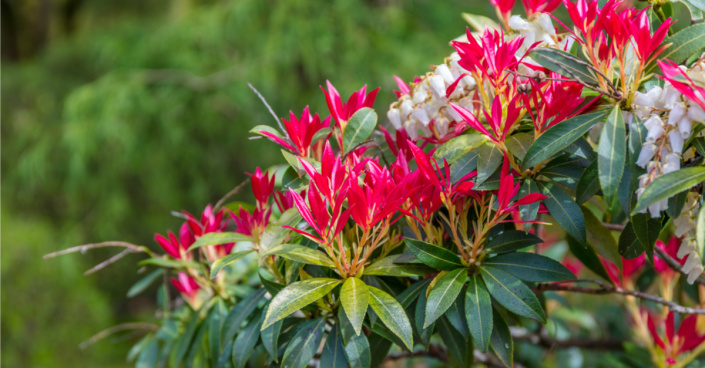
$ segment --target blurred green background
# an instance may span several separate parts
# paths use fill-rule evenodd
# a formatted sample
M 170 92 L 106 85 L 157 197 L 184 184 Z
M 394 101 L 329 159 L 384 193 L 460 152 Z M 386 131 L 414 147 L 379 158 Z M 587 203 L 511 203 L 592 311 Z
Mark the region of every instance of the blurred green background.
M 97 250 L 43 261 L 41 255 L 78 244 L 110 240 L 123 240 L 156 248 L 151 236 L 180 224 L 168 211 L 185 209 L 197 214 L 206 204 L 215 202 L 258 166 L 266 167 L 281 160 L 278 147 L 262 140 L 248 140 L 248 130 L 255 125 L 275 123 L 247 85 L 248 81 L 258 88 L 281 117 L 291 109 L 298 114 L 307 105 L 326 117 L 325 101 L 319 87 L 329 78 L 345 97 L 362 86 L 383 87 L 375 106 L 382 115 L 394 98 L 394 73 L 407 80 L 438 63 L 453 50 L 447 42 L 465 31 L 460 12 L 491 14 L 488 1 L 379 0 L 353 1 L 169 0 L 2 0 L 2 365 L 8 367 L 123 367 L 131 336 L 106 339 L 82 351 L 77 344 L 102 330 L 117 323 L 154 318 L 153 293 L 127 300 L 126 289 L 140 277 L 135 271 L 139 256 L 132 256 L 89 277 L 81 273 L 117 252 Z

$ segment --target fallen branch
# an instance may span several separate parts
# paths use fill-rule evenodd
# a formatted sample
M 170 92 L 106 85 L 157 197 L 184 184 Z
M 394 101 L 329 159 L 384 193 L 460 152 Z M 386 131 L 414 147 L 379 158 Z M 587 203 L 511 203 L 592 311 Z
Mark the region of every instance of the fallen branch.
M 612 285 L 608 285 L 598 280 L 593 280 L 584 279 L 580 280 L 567 280 L 566 282 L 544 283 L 539 283 L 533 290 L 538 293 L 550 290 L 553 291 L 566 291 L 597 295 L 612 294 L 616 294 L 627 295 L 661 304 L 669 307 L 671 311 L 684 314 L 705 314 L 705 309 L 686 307 L 678 304 L 650 294 L 637 291 L 624 289 L 620 287 Z M 598 288 L 582 287 L 563 284 L 568 282 L 582 282 L 596 284 Z

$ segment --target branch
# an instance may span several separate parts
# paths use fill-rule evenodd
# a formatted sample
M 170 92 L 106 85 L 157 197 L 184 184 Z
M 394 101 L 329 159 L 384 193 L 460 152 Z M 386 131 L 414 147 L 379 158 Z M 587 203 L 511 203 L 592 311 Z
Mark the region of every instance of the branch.
M 125 248 L 130 249 L 132 253 L 146 253 L 152 256 L 152 252 L 146 247 L 120 241 L 106 241 L 108 242 L 86 244 L 47 254 L 42 257 L 45 259 L 51 258 L 67 254 L 78 252 L 84 253 L 88 250 L 93 249 L 108 247 L 121 247 Z
M 125 323 L 110 327 L 94 335 L 87 340 L 79 344 L 79 349 L 84 349 L 90 345 L 94 344 L 100 340 L 105 338 L 112 334 L 122 331 L 127 330 L 143 330 L 158 331 L 160 326 L 148 323 L 130 322 L 132 323 Z
M 659 257 L 665 261 L 672 269 L 684 275 L 688 275 L 683 272 L 680 263 L 659 247 L 655 247 L 655 250 Z M 695 282 L 705 285 L 705 277 L 702 275 L 700 275 Z
M 629 290 L 613 285 L 607 285 L 600 281 L 584 279 L 582 280 L 568 280 L 567 282 L 584 282 L 596 284 L 598 288 L 581 287 L 569 285 L 562 285 L 566 282 L 547 283 L 539 283 L 533 290 L 538 293 L 549 290 L 558 291 L 568 291 L 581 293 L 598 295 L 611 294 L 617 294 L 633 296 L 644 300 L 648 300 L 657 303 L 668 306 L 671 311 L 684 314 L 705 314 L 705 309 L 685 307 L 678 304 L 650 294 L 637 291 Z
M 510 329 L 512 336 L 515 339 L 529 342 L 535 345 L 539 345 L 550 349 L 557 348 L 570 348 L 574 347 L 593 350 L 624 350 L 623 345 L 624 341 L 613 339 L 593 339 L 577 338 L 561 340 L 552 338 L 544 334 L 538 333 L 533 333 L 523 328 L 511 326 Z
M 613 231 L 622 231 L 626 228 L 625 227 L 624 225 L 617 224 L 613 224 L 602 222 L 602 225 L 606 228 Z
M 245 185 L 250 182 L 250 179 L 248 178 L 234 188 L 229 192 L 222 197 L 216 204 L 213 210 L 216 214 L 225 203 L 226 200 L 232 196 L 240 192 Z
M 287 132 L 282 125 L 279 118 L 278 117 L 272 108 L 267 102 L 266 100 L 258 90 L 250 83 L 248 83 L 249 88 L 254 92 L 267 108 L 268 110 L 275 120 L 281 131 L 285 133 Z
M 84 275 L 89 275 L 98 271 L 110 265 L 111 264 L 116 262 L 125 256 L 129 254 L 138 253 L 132 249 L 128 248 L 117 254 L 103 262 L 84 272 Z

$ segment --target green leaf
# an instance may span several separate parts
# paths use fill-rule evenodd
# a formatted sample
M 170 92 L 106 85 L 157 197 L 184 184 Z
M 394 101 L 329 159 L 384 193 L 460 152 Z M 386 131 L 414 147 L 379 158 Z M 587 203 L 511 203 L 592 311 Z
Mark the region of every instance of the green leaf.
M 469 280 L 467 291 L 465 297 L 465 313 L 471 335 L 475 344 L 481 351 L 486 352 L 488 348 L 492 331 L 492 307 L 490 295 L 480 275 L 474 274 Z
M 659 57 L 659 59 L 668 59 L 678 64 L 682 63 L 689 57 L 705 48 L 705 24 L 694 24 L 678 32 L 664 41 L 664 44 L 671 44 Z
M 580 207 L 567 193 L 552 183 L 538 183 L 542 193 L 548 197 L 542 201 L 551 215 L 565 231 L 583 244 L 586 242 L 586 232 L 585 219 Z
M 533 142 L 534 138 L 532 133 L 528 133 L 524 132 L 515 134 L 508 137 L 505 143 L 509 152 L 515 156 L 521 161 L 523 160 L 526 154 L 528 149 Z
M 158 340 L 154 339 L 146 345 L 146 346 L 140 353 L 135 364 L 136 368 L 153 368 L 156 364 L 158 359 L 159 351 L 159 345 Z
M 500 27 L 495 21 L 490 18 L 480 15 L 471 14 L 467 13 L 462 13 L 462 18 L 477 32 L 483 32 L 487 27 L 491 30 L 497 30 L 501 29 L 501 25 Z
M 617 243 L 610 230 L 605 227 L 600 220 L 596 218 L 594 214 L 588 209 L 584 207 L 581 207 L 585 219 L 587 231 L 587 242 L 594 249 L 596 253 L 601 255 L 616 265 L 621 271 L 621 258 L 619 254 Z
M 202 352 L 201 357 L 206 353 L 203 350 L 203 343 L 208 327 L 206 323 L 202 323 L 195 334 L 185 357 L 183 360 L 183 362 L 187 368 L 191 368 L 194 364 L 197 355 Z M 227 345 L 225 350 L 228 350 Z
M 452 252 L 444 248 L 421 241 L 409 238 L 405 238 L 404 241 L 411 252 L 423 263 L 431 268 L 449 271 L 463 266 L 459 257 Z
M 368 107 L 363 107 L 354 114 L 348 121 L 343 133 L 343 146 L 346 153 L 350 152 L 369 138 L 375 127 L 378 119 L 375 111 Z
M 695 226 L 696 230 L 696 238 L 697 250 L 699 248 L 701 257 L 705 259 L 705 211 L 701 208 L 697 217 Z
M 668 199 L 668 204 L 667 213 L 671 218 L 675 218 L 679 217 L 686 203 L 688 191 L 684 191 Z
M 210 275 L 211 279 L 215 279 L 218 273 L 222 268 L 227 266 L 235 262 L 246 255 L 252 252 L 252 250 L 244 250 L 246 251 L 241 251 L 233 253 L 227 256 L 221 258 L 215 261 L 211 266 L 211 270 Z
M 264 296 L 266 291 L 263 287 L 254 292 L 234 306 L 228 314 L 223 323 L 221 331 L 222 335 L 220 340 L 224 341 L 230 341 L 237 332 L 242 324 L 255 309 L 257 305 Z
M 491 176 L 503 162 L 504 156 L 503 151 L 493 144 L 485 144 L 479 147 L 479 155 L 476 182 L 477 185 L 481 184 Z
M 452 325 L 447 318 L 443 317 L 438 320 L 437 329 L 439 331 L 442 340 L 448 351 L 450 360 L 451 366 L 459 368 L 468 368 L 473 366 L 473 351 L 472 340 L 468 338 L 464 338 Z
M 550 158 L 555 154 L 563 150 L 587 132 L 593 125 L 602 120 L 605 114 L 601 112 L 582 115 L 580 115 L 564 121 L 549 128 L 530 146 L 526 154 L 522 163 L 522 167 L 526 169 L 534 166 Z
M 539 201 L 533 203 L 519 206 L 519 210 L 520 214 L 522 220 L 528 221 L 532 221 L 536 219 L 540 205 Z M 518 194 L 518 198 L 522 198 L 527 195 L 533 193 L 539 193 L 540 191 L 535 181 L 529 178 L 526 178 L 521 186 Z M 530 223 L 525 223 L 524 227 L 527 233 L 531 225 Z
M 371 363 L 371 356 L 369 343 L 365 334 L 352 336 L 350 340 L 344 348 L 344 352 L 350 367 L 351 368 L 369 368 Z M 322 365 L 322 367 L 327 367 L 329 366 Z
M 145 266 L 153 266 L 165 268 L 181 269 L 188 268 L 199 268 L 198 264 L 192 261 L 181 260 L 177 260 L 165 258 L 157 257 L 159 258 L 150 258 L 143 260 L 138 263 L 138 266 L 142 267 Z
M 698 137 L 692 140 L 692 146 L 696 148 L 697 152 L 701 154 L 699 155 L 705 156 L 705 137 Z
M 272 300 L 266 314 L 265 320 L 262 327 L 265 328 L 277 321 L 286 317 L 296 311 L 321 298 L 331 291 L 340 284 L 340 280 L 327 278 L 314 278 L 292 283 L 277 294 Z
M 705 167 L 688 167 L 661 176 L 657 178 L 647 186 L 632 212 L 632 215 L 645 211 L 649 206 L 661 200 L 675 195 L 705 181 Z
M 600 185 L 598 177 L 598 167 L 597 160 L 595 160 L 585 169 L 578 182 L 576 189 L 576 202 L 581 204 L 587 201 L 599 192 L 600 188 Z
M 648 129 L 644 125 L 642 121 L 637 116 L 635 118 L 630 126 L 629 137 L 629 151 L 631 164 L 635 166 L 643 145 L 646 141 L 646 137 L 648 133 Z
M 620 235 L 618 245 L 618 249 L 621 256 L 626 259 L 632 259 L 636 258 L 644 252 L 644 249 L 638 239 L 631 222 L 626 224 L 624 229 Z
M 583 173 L 590 162 L 584 158 L 570 154 L 563 154 L 550 161 L 544 168 L 540 170 L 540 174 L 556 183 L 572 190 L 576 190 L 580 178 Z
M 470 338 L 469 330 L 465 315 L 465 305 L 464 307 L 465 295 L 466 293 L 464 287 L 444 315 L 457 331 L 466 339 Z
M 289 368 L 305 368 L 315 355 L 320 345 L 325 333 L 326 318 L 320 318 L 304 322 L 300 325 L 296 334 L 289 343 L 284 353 L 281 366 Z
M 585 138 L 586 137 L 581 136 L 576 140 L 565 148 L 562 151 L 571 155 L 581 157 L 591 162 L 595 160 L 597 156 L 592 146 Z
M 249 359 L 249 358 L 252 353 L 260 335 L 260 327 L 262 322 L 262 318 L 253 318 L 243 330 L 238 335 L 232 345 L 232 361 L 234 368 L 243 368 Z
M 659 234 L 661 230 L 661 218 L 652 218 L 647 214 L 637 214 L 631 217 L 632 226 L 638 240 L 642 247 L 645 251 L 649 259 L 653 264 L 653 255 L 655 243 L 658 239 Z
M 283 189 L 286 190 L 292 189 L 298 191 L 303 188 L 307 186 L 307 181 L 298 173 L 294 167 L 287 167 L 282 175 L 281 182 Z
M 371 367 L 378 367 L 385 360 L 392 345 L 392 342 L 385 338 L 377 334 L 371 334 L 368 338 L 371 354 Z
M 510 252 L 525 248 L 532 245 L 538 244 L 544 241 L 533 234 L 518 230 L 509 230 L 491 238 L 485 248 L 485 251 L 492 253 L 503 253 Z
M 489 266 L 479 268 L 489 292 L 494 299 L 510 311 L 521 316 L 536 320 L 542 323 L 546 323 L 546 316 L 538 300 L 533 292 L 522 282 L 517 278 L 499 269 Z
M 490 346 L 492 350 L 506 367 L 513 367 L 513 349 L 514 345 L 510 330 L 506 322 L 497 311 L 494 311 L 493 316 L 493 329 L 490 341 Z
M 279 138 L 286 140 L 286 138 L 275 128 L 268 125 L 258 125 L 249 130 L 249 133 L 260 135 L 266 138 L 269 138 L 264 134 L 262 134 L 262 132 L 266 132 L 271 134 Z
M 705 12 L 705 1 L 701 0 L 680 0 L 680 2 L 684 4 L 688 9 L 690 13 L 691 23 L 696 23 L 703 19 L 703 12 Z
M 258 273 L 260 281 L 266 290 L 273 296 L 274 296 L 280 292 L 283 288 L 284 290 L 285 285 L 276 282 L 268 279 L 263 276 L 261 270 Z
M 259 245 L 262 252 L 265 252 L 275 246 L 280 245 L 291 231 L 287 228 L 283 228 L 286 226 L 295 227 L 301 220 L 301 216 L 296 207 L 287 210 L 283 213 L 276 222 L 270 222 L 268 226 L 265 229 L 260 239 Z
M 433 270 L 422 264 L 397 264 L 393 262 L 402 255 L 391 255 L 378 260 L 373 263 L 364 269 L 364 275 L 393 276 L 399 277 L 412 276 L 422 276 L 433 273 Z
M 455 300 L 460 292 L 467 279 L 467 268 L 459 268 L 442 276 L 431 290 L 428 296 L 428 300 L 426 306 L 424 328 L 425 328 L 442 316 Z
M 598 86 L 599 84 L 597 71 L 592 66 L 567 52 L 557 49 L 545 47 L 546 48 L 536 48 L 529 53 L 529 56 L 540 65 L 567 78 L 577 80 L 591 86 Z
M 443 162 L 444 158 L 450 166 L 451 176 L 451 181 L 454 183 L 464 176 L 473 171 L 477 168 L 479 153 L 478 147 L 487 140 L 485 136 L 480 134 L 465 134 L 450 140 L 438 148 L 434 153 L 433 157 L 439 162 Z
M 191 316 L 183 331 L 176 342 L 174 347 L 175 353 L 172 355 L 170 360 L 171 366 L 179 366 L 188 352 L 188 350 L 191 345 L 198 326 L 200 321 L 200 311 L 192 311 Z
M 201 247 L 206 246 L 220 245 L 224 244 L 233 243 L 244 241 L 251 241 L 252 239 L 248 236 L 241 234 L 233 232 L 217 232 L 215 233 L 209 233 L 205 234 L 200 237 L 188 248 L 188 252 Z
M 425 278 L 413 284 L 407 288 L 401 293 L 394 298 L 401 304 L 403 308 L 409 307 L 415 298 L 420 295 L 421 292 L 426 290 L 426 286 L 433 280 L 430 278 Z
M 210 356 L 212 362 L 214 366 L 217 366 L 218 359 L 221 353 L 221 329 L 226 312 L 224 303 L 220 299 L 217 304 L 213 307 L 207 320 L 208 330 L 208 341 Z
M 127 293 L 127 297 L 130 298 L 135 296 L 139 294 L 145 290 L 153 283 L 163 275 L 164 271 L 162 270 L 155 270 L 143 278 L 138 281 L 129 289 Z
M 405 311 L 399 303 L 390 295 L 376 288 L 369 288 L 370 296 L 369 304 L 372 309 L 389 329 L 402 340 L 405 346 L 410 350 L 413 348 L 413 334 L 411 326 Z
M 328 267 L 335 268 L 335 265 L 328 255 L 320 251 L 296 244 L 281 244 L 283 245 L 276 246 L 263 253 L 262 256 L 277 255 L 297 262 Z
M 597 256 L 591 245 L 586 246 L 580 243 L 568 235 L 566 239 L 570 250 L 576 257 L 581 262 L 589 269 L 604 279 L 609 281 L 610 279 L 601 260 Z
M 431 337 L 434 331 L 435 323 L 433 323 L 425 328 L 423 324 L 425 320 L 425 313 L 427 302 L 426 290 L 428 286 L 428 282 L 423 292 L 419 293 L 417 302 L 415 306 L 414 321 L 417 332 L 420 338 L 422 344 L 427 348 L 429 347 Z
M 600 184 L 604 195 L 607 202 L 611 202 L 617 192 L 618 187 L 623 174 L 626 158 L 626 133 L 622 113 L 619 107 L 615 106 L 606 119 L 605 124 L 601 132 L 598 147 L 598 171 Z
M 353 277 L 349 277 L 343 284 L 340 293 L 340 301 L 345 312 L 357 335 L 360 334 L 363 321 L 366 314 L 369 302 L 369 291 L 367 285 L 360 279 Z
M 260 336 L 264 347 L 273 360 L 277 361 L 278 355 L 278 341 L 281 330 L 283 324 L 283 320 L 280 320 L 266 328 L 262 330 Z
M 486 266 L 490 266 L 508 272 L 522 280 L 536 282 L 546 282 L 568 280 L 572 280 L 576 278 L 574 274 L 559 262 L 547 257 L 532 253 L 514 252 L 493 257 L 483 263 Z
M 320 359 L 320 367 L 343 368 L 348 368 L 348 363 L 345 356 L 345 349 L 339 324 L 336 324 L 330 331 L 326 339 Z

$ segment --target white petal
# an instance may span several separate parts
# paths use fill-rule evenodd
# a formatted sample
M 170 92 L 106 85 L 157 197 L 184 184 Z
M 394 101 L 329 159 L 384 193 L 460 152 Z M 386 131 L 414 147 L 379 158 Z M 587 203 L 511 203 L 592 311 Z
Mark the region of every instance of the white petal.
M 400 130 L 402 127 L 401 117 L 401 113 L 399 109 L 397 108 L 392 108 L 388 111 L 387 115 L 390 122 L 393 125 L 396 130 Z

